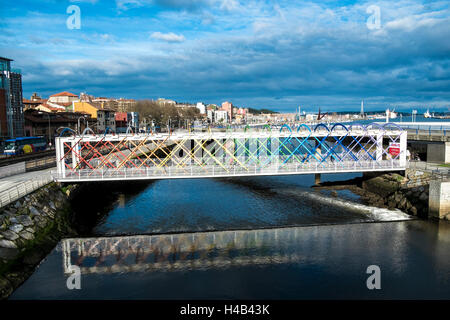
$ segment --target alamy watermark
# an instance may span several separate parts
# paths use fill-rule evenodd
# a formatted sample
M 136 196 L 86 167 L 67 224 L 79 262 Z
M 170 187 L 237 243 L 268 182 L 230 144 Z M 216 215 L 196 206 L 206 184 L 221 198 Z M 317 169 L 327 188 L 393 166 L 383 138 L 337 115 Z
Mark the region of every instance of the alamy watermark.
M 375 265 L 371 265 L 367 267 L 366 273 L 371 275 L 367 278 L 366 284 L 368 289 L 370 290 L 377 289 L 381 289 L 381 271 L 379 266 Z
M 371 14 L 368 18 L 366 22 L 366 25 L 369 30 L 376 30 L 381 28 L 381 10 L 379 6 L 375 5 L 371 5 L 366 9 L 366 13 Z
M 71 5 L 67 7 L 66 13 L 71 15 L 67 18 L 66 23 L 67 28 L 71 30 L 76 29 L 81 29 L 81 11 L 79 6 L 75 5 Z
M 68 278 L 66 282 L 66 285 L 69 290 L 71 290 L 75 289 L 80 290 L 81 288 L 81 271 L 80 267 L 75 265 L 71 265 L 69 271 L 72 273 Z

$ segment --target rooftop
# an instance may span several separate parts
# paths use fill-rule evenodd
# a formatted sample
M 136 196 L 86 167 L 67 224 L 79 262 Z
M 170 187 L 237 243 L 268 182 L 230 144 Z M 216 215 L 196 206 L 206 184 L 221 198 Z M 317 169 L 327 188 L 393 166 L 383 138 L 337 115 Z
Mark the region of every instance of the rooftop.
M 72 93 L 68 92 L 65 91 L 65 92 L 58 93 L 50 96 L 50 97 L 65 96 L 78 97 L 78 96 Z

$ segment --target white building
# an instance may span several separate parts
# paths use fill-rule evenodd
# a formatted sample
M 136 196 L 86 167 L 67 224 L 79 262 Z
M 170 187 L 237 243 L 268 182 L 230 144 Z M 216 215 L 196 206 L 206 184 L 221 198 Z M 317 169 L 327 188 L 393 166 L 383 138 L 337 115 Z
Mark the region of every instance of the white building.
M 207 112 L 207 118 L 210 123 L 214 123 L 215 121 L 214 112 L 215 114 L 214 110 L 208 109 Z
M 69 92 L 62 92 L 50 96 L 48 100 L 48 102 L 67 104 L 71 103 L 75 101 L 78 101 L 78 96 Z
M 216 110 L 214 114 L 216 124 L 217 123 L 227 123 L 228 121 L 228 111 L 224 110 Z
M 205 114 L 206 112 L 206 106 L 201 102 L 197 102 L 196 107 L 198 109 L 199 109 L 200 114 Z

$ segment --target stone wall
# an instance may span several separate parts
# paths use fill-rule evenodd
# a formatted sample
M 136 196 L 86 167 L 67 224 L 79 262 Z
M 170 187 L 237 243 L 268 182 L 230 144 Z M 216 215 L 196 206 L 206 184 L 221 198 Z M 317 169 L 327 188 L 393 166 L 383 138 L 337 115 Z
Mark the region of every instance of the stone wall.
M 69 195 L 71 190 L 76 189 L 75 185 L 62 188 L 57 183 L 52 183 L 0 209 L 0 298 L 5 298 L 31 274 L 35 267 L 58 242 L 62 236 L 76 235 L 75 231 L 71 228 Z
M 366 201 L 373 205 L 394 209 L 395 208 L 399 209 L 409 214 L 425 218 L 428 217 L 428 204 L 429 192 L 428 177 L 421 174 L 416 175 L 414 171 L 407 171 L 406 178 L 399 174 L 393 173 L 378 175 L 365 175 L 365 179 L 362 183 L 362 188 L 369 193 L 362 196 Z

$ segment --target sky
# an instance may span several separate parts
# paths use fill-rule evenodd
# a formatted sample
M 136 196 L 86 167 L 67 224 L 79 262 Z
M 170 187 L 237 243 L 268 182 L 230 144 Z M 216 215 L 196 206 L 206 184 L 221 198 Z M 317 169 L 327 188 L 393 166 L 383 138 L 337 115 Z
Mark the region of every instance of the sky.
M 183 102 L 221 103 L 227 100 L 240 107 L 267 108 L 282 112 L 295 112 L 299 105 L 303 111 L 358 111 L 363 99 L 366 111 L 393 109 L 407 112 L 413 110 L 450 111 L 450 1 L 300 1 L 268 0 L 264 1 L 212 0 L 0 0 L 0 56 L 14 59 L 12 67 L 22 69 L 24 98 L 29 98 L 34 91 L 44 97 L 63 91 L 119 98 L 150 99 L 165 98 Z

